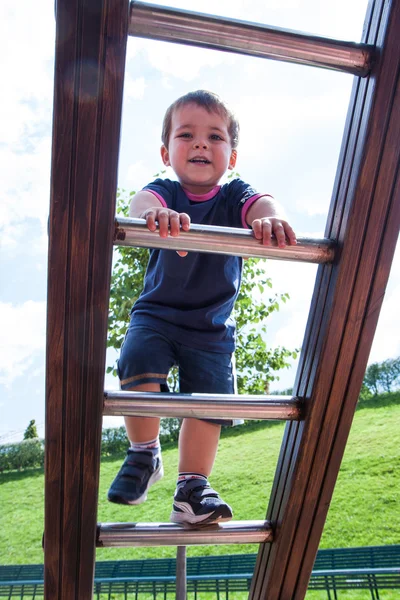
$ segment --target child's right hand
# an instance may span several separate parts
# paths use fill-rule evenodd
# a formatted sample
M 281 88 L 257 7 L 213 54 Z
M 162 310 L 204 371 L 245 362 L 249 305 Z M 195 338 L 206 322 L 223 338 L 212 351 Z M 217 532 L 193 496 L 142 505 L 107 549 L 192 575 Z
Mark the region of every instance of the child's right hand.
M 179 235 L 181 227 L 183 231 L 189 231 L 190 227 L 190 218 L 188 214 L 184 213 L 179 213 L 171 209 L 164 207 L 148 207 L 138 217 L 145 219 L 148 229 L 153 232 L 156 231 L 158 225 L 160 237 L 166 238 L 169 234 L 174 237 Z M 181 256 L 186 256 L 188 252 L 184 251 L 176 251 Z

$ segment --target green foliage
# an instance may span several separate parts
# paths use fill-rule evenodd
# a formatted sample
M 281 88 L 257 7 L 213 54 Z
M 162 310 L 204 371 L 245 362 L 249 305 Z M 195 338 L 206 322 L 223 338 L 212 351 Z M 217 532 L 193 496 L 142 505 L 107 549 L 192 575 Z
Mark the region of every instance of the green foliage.
M 366 373 L 364 377 L 363 384 L 367 389 L 375 395 L 379 393 L 378 383 L 379 371 L 379 367 L 378 363 L 374 363 L 367 368 Z
M 271 313 L 279 311 L 280 303 L 286 303 L 289 298 L 287 293 L 278 295 L 267 292 L 272 289 L 271 279 L 266 276 L 263 259 L 250 258 L 244 261 L 242 283 L 234 311 L 237 327 L 237 337 L 236 362 L 239 393 L 256 394 L 269 393 L 269 383 L 279 379 L 275 372 L 290 365 L 288 359 L 297 357 L 298 349 L 290 350 L 284 347 L 280 348 L 269 349 L 265 340 L 267 332 L 266 320 Z
M 0 446 L 0 472 L 6 471 L 19 470 L 35 467 L 42 467 L 44 464 L 44 442 L 36 437 L 35 439 L 27 439 L 19 443 L 6 444 Z
M 24 433 L 24 440 L 38 438 L 38 434 L 35 422 L 35 420 L 31 420 L 27 428 Z
M 293 396 L 293 387 L 290 387 L 283 390 L 272 390 L 271 393 L 272 395 L 285 396 Z
M 123 456 L 129 446 L 129 441 L 127 437 L 125 428 L 126 427 L 122 426 L 117 428 L 107 428 L 102 430 L 101 456 L 119 455 Z
M 143 279 L 148 260 L 149 251 L 145 248 L 118 247 L 115 251 L 115 259 L 111 281 L 107 346 L 118 349 L 121 347 L 130 318 L 130 309 L 139 296 L 143 287 Z M 125 189 L 117 192 L 117 213 L 126 217 L 129 213 L 129 204 L 135 192 L 126 193 Z M 115 365 L 107 368 L 107 373 L 117 374 Z
M 266 332 L 266 319 L 272 313 L 279 310 L 280 303 L 285 303 L 289 298 L 289 294 L 267 294 L 272 287 L 271 279 L 266 276 L 262 260 L 252 258 L 244 261 L 242 283 L 234 311 L 237 324 L 237 336 L 236 365 L 238 376 L 238 393 L 268 393 L 269 382 L 279 379 L 275 372 L 290 365 L 288 359 L 297 357 L 298 349 L 290 350 L 283 348 L 269 349 L 265 340 Z M 130 309 L 140 294 L 143 287 L 143 281 L 148 259 L 148 249 L 118 247 L 112 277 L 107 346 L 120 350 L 129 322 Z M 125 216 L 129 214 L 129 204 L 135 192 L 120 190 L 117 195 L 117 212 Z M 177 370 L 171 372 L 168 381 L 171 391 L 177 391 Z M 116 375 L 116 365 L 107 367 L 107 372 Z
M 385 392 L 389 393 L 397 389 L 400 384 L 400 357 L 392 359 L 387 359 L 380 363 L 373 363 L 369 365 L 364 376 L 362 392 L 360 399 L 368 399 L 368 393 L 376 396 L 381 393 Z
M 107 428 L 102 430 L 101 456 L 105 457 L 110 456 L 123 456 L 129 446 L 129 441 L 127 437 L 125 427 L 122 426 L 117 428 Z M 160 440 L 161 444 L 173 443 L 177 441 L 179 433 L 180 423 L 179 419 L 173 418 L 166 418 L 161 419 L 160 432 Z
M 394 359 L 387 359 L 380 364 L 379 384 L 382 391 L 389 393 L 393 391 L 399 387 L 400 383 L 400 356 Z
M 44 441 L 37 438 L 16 443 L 0 445 L 0 472 L 15 471 L 21 471 L 31 468 L 44 467 Z M 116 456 L 120 457 L 124 455 L 129 444 L 125 428 L 123 425 L 117 428 L 107 428 L 102 430 L 101 457 Z M 368 408 L 389 407 L 400 403 L 400 393 L 383 394 L 377 397 L 372 394 L 367 387 L 362 387 L 358 408 Z M 173 444 L 179 439 L 180 420 L 176 418 L 162 418 L 160 429 L 160 441 L 162 445 Z M 246 421 L 246 423 L 238 428 L 228 428 L 222 430 L 222 437 L 233 437 L 237 434 L 249 433 L 261 426 L 267 428 L 277 424 L 273 422 L 264 422 Z M 293 392 L 292 387 L 280 392 L 273 392 L 273 394 L 291 396 Z
M 160 434 L 159 436 L 161 445 L 167 443 L 172 443 L 178 441 L 181 420 L 177 418 L 162 418 L 160 426 Z
M 371 399 L 370 398 L 374 397 L 371 391 L 363 381 L 359 396 L 359 401 L 358 399 L 359 404 L 367 401 Z
M 359 399 L 356 410 L 370 409 L 381 408 L 389 407 L 395 404 L 400 404 L 400 390 L 389 393 L 379 394 L 377 397 L 368 391 L 368 392 L 364 394 L 360 393 Z
M 44 441 L 36 438 L 16 443 L 0 445 L 0 472 L 13 471 L 21 471 L 30 468 L 44 467 Z M 129 441 L 127 437 L 125 427 L 122 426 L 117 428 L 106 428 L 102 430 L 101 453 L 101 457 L 116 456 L 123 456 L 129 446 Z M 180 421 L 176 418 L 165 418 L 161 419 L 160 434 L 160 440 L 161 444 L 168 444 L 176 442 L 179 435 Z

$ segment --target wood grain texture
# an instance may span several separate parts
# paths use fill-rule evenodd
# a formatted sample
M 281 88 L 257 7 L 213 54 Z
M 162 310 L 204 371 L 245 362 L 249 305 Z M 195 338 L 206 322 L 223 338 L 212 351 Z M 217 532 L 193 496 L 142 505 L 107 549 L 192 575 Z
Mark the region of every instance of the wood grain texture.
M 275 529 L 275 543 L 260 547 L 250 595 L 250 599 L 291 600 L 304 598 L 351 425 L 389 274 L 399 229 L 400 215 L 399 171 L 400 165 L 400 42 L 400 1 L 375 0 L 370 5 L 364 32 L 364 42 L 376 45 L 379 57 L 369 80 L 355 80 L 333 196 L 325 235 L 337 241 L 340 251 L 336 265 L 319 267 L 294 393 L 306 400 L 306 418 L 304 422 L 287 424 L 267 515 Z
M 102 414 L 107 324 L 121 111 L 129 7 L 125 0 L 58 0 L 56 7 L 56 50 L 49 246 L 46 382 L 45 585 L 45 595 L 47 599 L 84 600 L 92 597 Z

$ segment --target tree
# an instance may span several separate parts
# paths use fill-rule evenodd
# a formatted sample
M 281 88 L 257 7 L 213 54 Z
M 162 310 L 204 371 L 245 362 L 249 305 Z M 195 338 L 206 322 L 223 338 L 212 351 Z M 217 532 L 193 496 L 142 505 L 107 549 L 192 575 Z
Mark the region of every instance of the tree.
M 40 437 L 38 435 L 38 434 L 35 422 L 35 420 L 31 420 L 27 428 L 24 433 L 24 440 L 32 439 Z
M 279 311 L 280 302 L 286 303 L 289 298 L 288 294 L 273 294 L 267 298 L 267 291 L 273 288 L 271 278 L 266 277 L 262 259 L 251 258 L 244 261 L 242 280 L 240 291 L 234 309 L 234 314 L 237 325 L 237 348 L 235 352 L 238 386 L 239 393 L 258 394 L 269 393 L 269 383 L 280 379 L 275 372 L 290 365 L 288 359 L 297 357 L 298 350 L 289 350 L 284 347 L 269 349 L 266 340 L 267 329 L 266 322 L 267 317 L 275 311 Z
M 390 393 L 400 384 L 400 357 L 391 359 L 387 359 L 380 363 L 373 363 L 369 365 L 364 376 L 363 385 L 367 387 L 373 395 L 377 395 L 382 392 Z
M 279 379 L 275 372 L 289 366 L 288 358 L 296 358 L 298 350 L 289 350 L 284 347 L 269 349 L 265 340 L 266 330 L 266 318 L 273 312 L 279 310 L 280 302 L 286 302 L 289 298 L 288 294 L 273 294 L 267 298 L 267 290 L 272 288 L 271 278 L 266 277 L 262 264 L 262 259 L 252 258 L 244 261 L 242 283 L 234 311 L 237 324 L 237 337 L 236 364 L 238 376 L 238 389 L 240 393 L 269 393 L 269 382 Z M 112 276 L 107 346 L 120 349 L 129 321 L 130 309 L 143 288 L 143 280 L 148 258 L 148 250 L 141 248 L 119 247 L 115 250 L 116 256 Z M 135 193 L 122 190 L 117 193 L 117 211 L 124 216 L 128 215 L 130 200 Z M 173 372 L 169 380 L 171 390 L 176 390 L 176 372 Z M 116 374 L 115 365 L 107 367 L 107 371 Z
M 115 249 L 115 260 L 111 280 L 107 347 L 111 347 L 119 350 L 121 346 L 129 323 L 130 309 L 141 293 L 143 286 L 143 280 L 149 256 L 148 248 L 133 248 L 120 246 Z M 119 190 L 117 194 L 117 212 L 124 216 L 128 216 L 130 202 L 135 192 L 128 193 L 124 190 Z M 107 367 L 107 373 L 112 372 L 116 375 L 115 367 Z
M 366 371 L 363 382 L 365 385 L 375 396 L 379 394 L 379 363 L 374 363 L 369 365 Z
M 400 382 L 400 357 L 393 359 L 387 359 L 381 363 L 380 367 L 379 382 L 385 392 L 389 393 L 394 391 L 395 386 L 398 386 Z

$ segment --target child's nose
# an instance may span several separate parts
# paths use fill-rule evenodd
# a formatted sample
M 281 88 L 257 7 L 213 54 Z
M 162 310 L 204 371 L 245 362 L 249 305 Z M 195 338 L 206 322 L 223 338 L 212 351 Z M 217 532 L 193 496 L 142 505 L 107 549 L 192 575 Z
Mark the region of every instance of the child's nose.
M 206 141 L 204 140 L 197 140 L 196 142 L 195 140 L 193 145 L 194 149 L 201 149 L 199 148 L 207 149 L 208 147 L 208 145 Z

